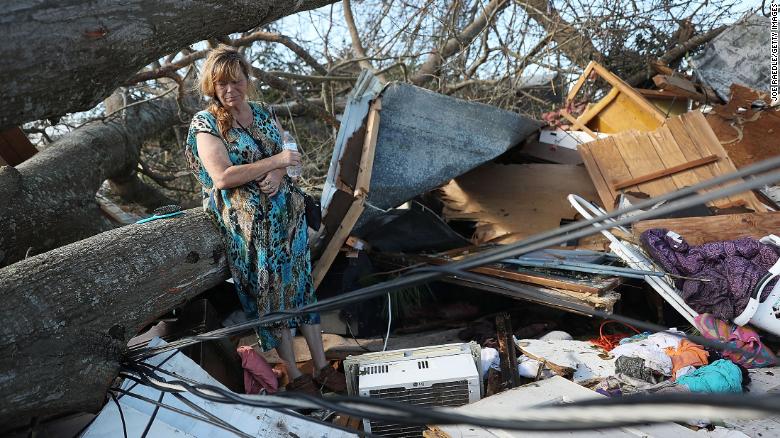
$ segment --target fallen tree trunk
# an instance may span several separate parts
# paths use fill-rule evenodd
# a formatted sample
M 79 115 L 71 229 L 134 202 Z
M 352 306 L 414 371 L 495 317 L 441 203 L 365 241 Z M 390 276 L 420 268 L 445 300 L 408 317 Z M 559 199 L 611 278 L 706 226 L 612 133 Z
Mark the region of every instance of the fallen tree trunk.
M 137 164 L 140 145 L 145 138 L 180 121 L 179 110 L 174 96 L 142 103 L 126 109 L 124 117 L 112 117 L 104 121 L 92 122 L 70 133 L 15 168 L 7 166 L 0 168 L 0 207 L 0 266 L 10 265 L 28 255 L 41 253 L 65 244 L 80 240 L 111 228 L 110 223 L 104 219 L 95 200 L 95 193 L 104 180 L 132 174 Z
M 91 2 L 68 0 L 55 2 L 15 2 L 14 6 L 5 8 L 0 25 L 4 40 L 0 48 L 0 58 L 8 60 L 0 65 L 0 93 L 5 98 L 0 110 L 0 128 L 92 108 L 140 69 L 166 55 L 201 40 L 248 30 L 300 11 L 313 9 L 335 2 L 335 0 L 260 0 L 254 1 L 220 0 L 183 1 L 179 0 L 103 0 L 97 6 Z
M 201 209 L 191 209 L 183 216 L 115 229 L 19 262 L 0 269 L 0 295 L 4 304 L 0 310 L 0 411 L 0 431 L 26 424 L 33 418 L 75 411 L 95 411 L 102 406 L 108 387 L 117 374 L 120 359 L 128 340 L 147 324 L 176 306 L 225 280 L 229 275 L 223 248 L 218 232 Z

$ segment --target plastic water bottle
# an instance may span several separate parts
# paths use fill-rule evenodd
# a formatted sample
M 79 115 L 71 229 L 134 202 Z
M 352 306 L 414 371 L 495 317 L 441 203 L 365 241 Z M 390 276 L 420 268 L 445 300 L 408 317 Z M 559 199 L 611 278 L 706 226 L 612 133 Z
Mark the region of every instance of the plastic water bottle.
M 288 131 L 284 131 L 283 136 L 283 149 L 298 151 L 297 144 L 295 140 Z M 299 178 L 302 174 L 302 165 L 298 165 L 294 166 L 289 166 L 286 168 L 288 176 L 292 178 Z

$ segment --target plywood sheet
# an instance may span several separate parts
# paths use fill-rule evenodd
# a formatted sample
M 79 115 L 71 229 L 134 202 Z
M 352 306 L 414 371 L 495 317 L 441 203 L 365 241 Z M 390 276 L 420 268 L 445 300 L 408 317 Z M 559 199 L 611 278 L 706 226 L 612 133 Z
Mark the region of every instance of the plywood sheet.
M 618 194 L 636 191 L 655 197 L 704 181 L 713 177 L 737 171 L 735 166 L 700 112 L 692 111 L 680 116 L 668 119 L 665 125 L 652 132 L 627 131 L 611 137 L 580 145 L 578 149 L 605 208 L 613 210 Z M 706 157 L 715 155 L 719 158 L 716 162 L 690 169 L 648 182 L 615 190 L 613 185 Z M 715 207 L 731 204 L 741 204 L 756 212 L 767 211 L 766 207 L 750 192 L 715 201 L 708 205 Z
M 519 164 L 504 165 L 491 163 L 479 167 L 457 178 L 438 190 L 444 205 L 443 215 L 446 220 L 462 219 L 477 221 L 477 228 L 472 240 L 477 244 L 492 241 L 511 243 L 531 235 L 559 227 L 562 219 L 575 220 L 576 212 L 565 199 L 568 194 L 576 193 L 590 200 L 599 199 L 596 190 L 583 166 L 551 164 Z
M 662 228 L 674 231 L 682 236 L 689 244 L 698 245 L 709 242 L 737 239 L 743 237 L 749 237 L 758 239 L 767 235 L 780 233 L 780 212 L 763 212 L 761 213 L 752 213 L 690 218 L 660 219 L 641 221 L 634 224 L 632 231 L 637 238 L 646 230 L 656 228 Z

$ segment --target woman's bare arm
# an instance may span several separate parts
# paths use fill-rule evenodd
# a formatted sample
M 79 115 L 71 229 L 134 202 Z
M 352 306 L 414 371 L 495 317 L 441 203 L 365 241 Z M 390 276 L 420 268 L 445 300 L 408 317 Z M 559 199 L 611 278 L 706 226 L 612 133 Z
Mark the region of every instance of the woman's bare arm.
M 284 150 L 280 153 L 272 156 L 249 164 L 237 165 L 232 164 L 222 141 L 215 136 L 205 132 L 197 134 L 196 139 L 199 156 L 216 189 L 226 189 L 236 187 L 257 179 L 261 178 L 271 171 L 295 165 L 300 164 L 300 153 L 289 150 Z

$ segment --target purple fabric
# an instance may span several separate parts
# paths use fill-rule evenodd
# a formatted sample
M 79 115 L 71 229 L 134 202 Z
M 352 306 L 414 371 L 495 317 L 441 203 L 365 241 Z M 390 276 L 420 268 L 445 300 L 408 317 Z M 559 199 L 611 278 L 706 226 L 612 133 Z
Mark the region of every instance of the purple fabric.
M 641 234 L 640 240 L 646 251 L 667 273 L 711 281 L 704 281 L 675 278 L 675 284 L 685 302 L 698 313 L 711 313 L 720 319 L 731 321 L 744 310 L 755 287 L 780 257 L 772 245 L 763 244 L 752 238 L 741 238 L 736 240 L 706 243 L 698 246 L 690 246 L 681 237 L 679 242 L 667 234 L 667 229 L 650 229 Z M 772 289 L 776 279 L 764 288 L 761 297 L 762 302 Z

